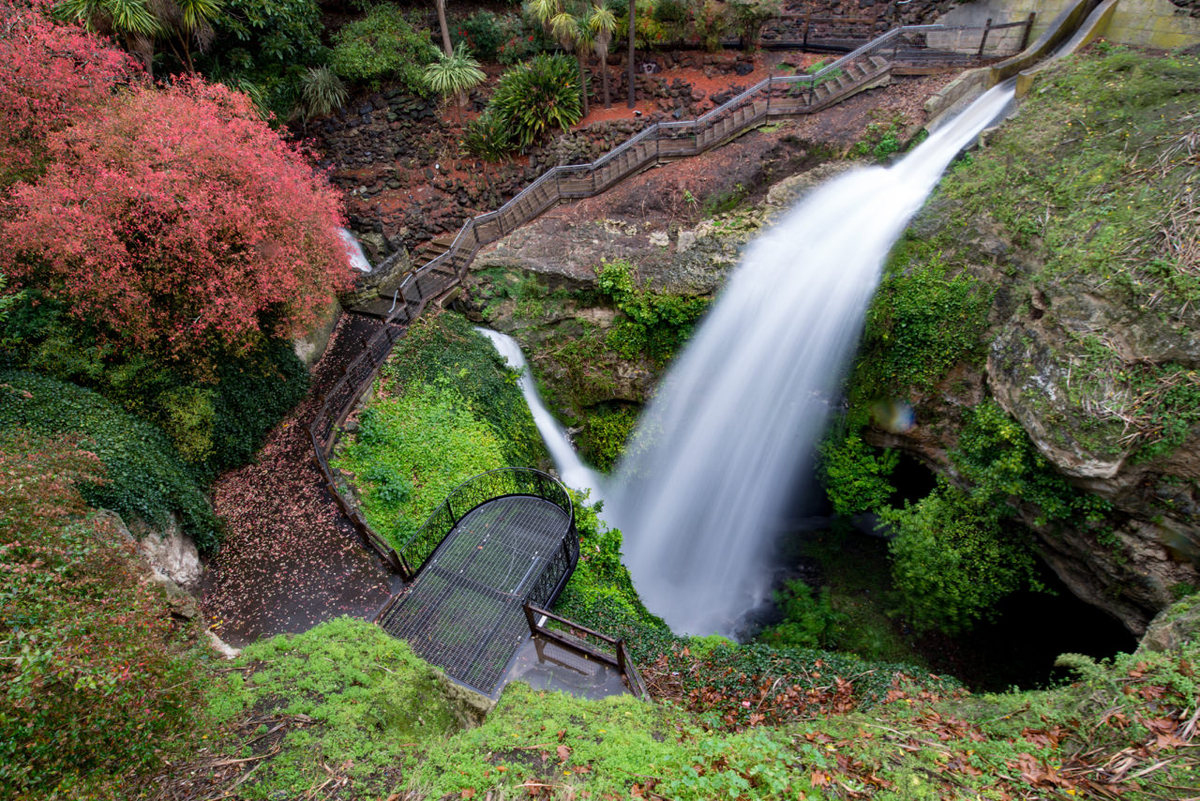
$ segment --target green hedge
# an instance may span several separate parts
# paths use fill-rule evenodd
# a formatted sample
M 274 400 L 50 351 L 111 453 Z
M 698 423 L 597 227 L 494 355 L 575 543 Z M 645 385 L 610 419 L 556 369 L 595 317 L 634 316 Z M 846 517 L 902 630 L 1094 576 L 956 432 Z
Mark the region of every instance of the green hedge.
M 178 512 L 184 527 L 202 551 L 214 551 L 220 539 L 220 524 L 187 468 L 177 456 L 168 438 L 157 428 L 126 413 L 95 392 L 62 381 L 22 371 L 0 370 L 0 429 L 24 428 L 47 437 L 76 432 L 80 438 L 82 447 L 95 453 L 106 466 L 107 480 L 102 484 L 90 483 L 81 488 L 85 499 L 94 506 L 111 509 L 127 520 L 138 518 L 155 525 L 163 525 L 171 512 Z

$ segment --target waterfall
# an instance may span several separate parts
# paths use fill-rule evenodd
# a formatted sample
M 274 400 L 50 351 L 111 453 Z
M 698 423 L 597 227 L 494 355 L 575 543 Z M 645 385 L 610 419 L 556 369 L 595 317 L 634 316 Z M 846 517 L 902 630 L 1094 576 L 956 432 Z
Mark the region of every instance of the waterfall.
M 336 230 L 344 246 L 348 262 L 351 267 L 366 274 L 372 272 L 373 267 L 367 259 L 356 237 L 347 229 L 343 227 Z
M 623 530 L 625 560 L 644 603 L 680 633 L 734 633 L 739 616 L 765 599 L 768 585 L 766 560 L 800 477 L 810 468 L 815 443 L 825 427 L 829 404 L 852 352 L 886 255 L 955 155 L 995 119 L 1012 98 L 1011 86 L 995 87 L 891 168 L 868 167 L 842 175 L 815 191 L 749 247 L 710 314 L 662 382 L 606 492 L 609 518 Z
M 563 483 L 574 490 L 590 490 L 590 501 L 601 499 L 599 476 L 580 459 L 573 446 L 556 420 L 543 404 L 518 343 L 507 335 L 489 329 L 475 328 L 478 332 L 490 339 L 498 353 L 503 357 L 508 365 L 520 372 L 520 386 L 535 423 Z

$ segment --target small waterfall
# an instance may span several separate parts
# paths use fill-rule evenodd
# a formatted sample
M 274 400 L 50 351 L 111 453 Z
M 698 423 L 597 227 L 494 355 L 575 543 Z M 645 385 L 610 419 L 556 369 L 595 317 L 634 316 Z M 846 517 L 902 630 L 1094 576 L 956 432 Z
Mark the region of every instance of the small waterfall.
M 348 229 L 343 227 L 336 230 L 342 241 L 346 251 L 347 259 L 351 267 L 364 273 L 372 273 L 373 267 L 367 259 L 357 239 Z
M 573 446 L 556 420 L 543 404 L 518 343 L 507 335 L 486 328 L 475 328 L 478 332 L 490 339 L 498 353 L 503 357 L 509 366 L 521 372 L 520 386 L 536 425 L 545 443 L 561 479 L 566 486 L 578 490 L 590 490 L 590 501 L 601 499 L 599 476 L 580 459 Z
M 817 190 L 747 249 L 741 264 L 686 350 L 672 367 L 645 415 L 607 493 L 609 518 L 623 530 L 625 559 L 644 603 L 680 633 L 734 633 L 739 617 L 766 598 L 767 556 L 799 477 L 810 468 L 813 448 L 826 423 L 828 405 L 855 344 L 886 255 L 955 155 L 1004 109 L 1012 97 L 1011 86 L 995 87 L 894 166 L 865 168 L 839 177 Z

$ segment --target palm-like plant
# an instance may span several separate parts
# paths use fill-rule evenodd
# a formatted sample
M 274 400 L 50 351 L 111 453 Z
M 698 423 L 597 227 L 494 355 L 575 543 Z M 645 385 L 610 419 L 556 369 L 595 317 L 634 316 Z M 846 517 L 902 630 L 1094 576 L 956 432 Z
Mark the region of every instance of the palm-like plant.
M 424 68 L 424 78 L 427 86 L 433 91 L 443 96 L 456 95 L 459 110 L 459 120 L 462 121 L 462 109 L 466 92 L 483 82 L 486 77 L 477 60 L 470 56 L 463 43 L 460 43 L 450 56 L 439 54 L 438 60 Z
M 60 0 L 53 9 L 59 18 L 81 23 L 90 30 L 119 37 L 128 50 L 142 60 L 148 72 L 152 71 L 155 39 L 166 39 L 178 59 L 190 71 L 195 71 L 191 53 L 193 39 L 203 46 L 213 35 L 212 23 L 222 12 L 225 0 Z
M 349 97 L 347 89 L 341 79 L 327 67 L 323 66 L 309 69 L 302 79 L 301 93 L 305 120 L 329 115 L 345 104 Z
M 134 54 L 142 61 L 148 72 L 152 71 L 153 45 L 154 39 L 163 31 L 160 21 L 150 8 L 147 0 L 62 0 L 54 6 L 54 13 L 61 19 L 80 23 L 90 31 L 118 37 L 123 41 L 127 50 Z
M 183 60 L 191 73 L 195 71 L 191 55 L 191 43 L 194 38 L 202 51 L 214 36 L 212 24 L 224 9 L 224 0 L 174 0 L 173 27 L 182 45 Z
M 530 0 L 528 7 L 531 13 L 566 52 L 575 56 L 578 69 L 581 92 L 582 112 L 585 118 L 588 113 L 587 87 L 583 60 L 583 53 L 588 45 L 589 35 L 587 25 L 581 23 L 581 19 L 566 8 L 562 0 Z
M 607 58 L 617 22 L 615 15 L 611 9 L 600 0 L 595 3 L 586 17 L 586 26 L 591 35 L 591 44 L 593 51 L 601 62 L 601 74 L 605 108 L 612 108 L 610 92 L 609 75 L 607 69 Z

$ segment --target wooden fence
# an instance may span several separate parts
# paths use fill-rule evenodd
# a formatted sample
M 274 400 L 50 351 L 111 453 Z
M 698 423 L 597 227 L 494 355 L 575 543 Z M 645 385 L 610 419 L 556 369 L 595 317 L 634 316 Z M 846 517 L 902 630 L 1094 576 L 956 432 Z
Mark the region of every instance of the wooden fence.
M 649 693 L 637 667 L 629 656 L 623 640 L 610 637 L 580 625 L 540 607 L 526 602 L 523 609 L 532 635 L 542 637 L 585 657 L 616 668 L 620 672 L 632 694 L 643 700 L 650 700 Z M 564 626 L 565 630 L 547 627 L 539 619 L 552 620 Z M 597 647 L 588 642 L 589 638 L 612 648 L 612 653 Z

